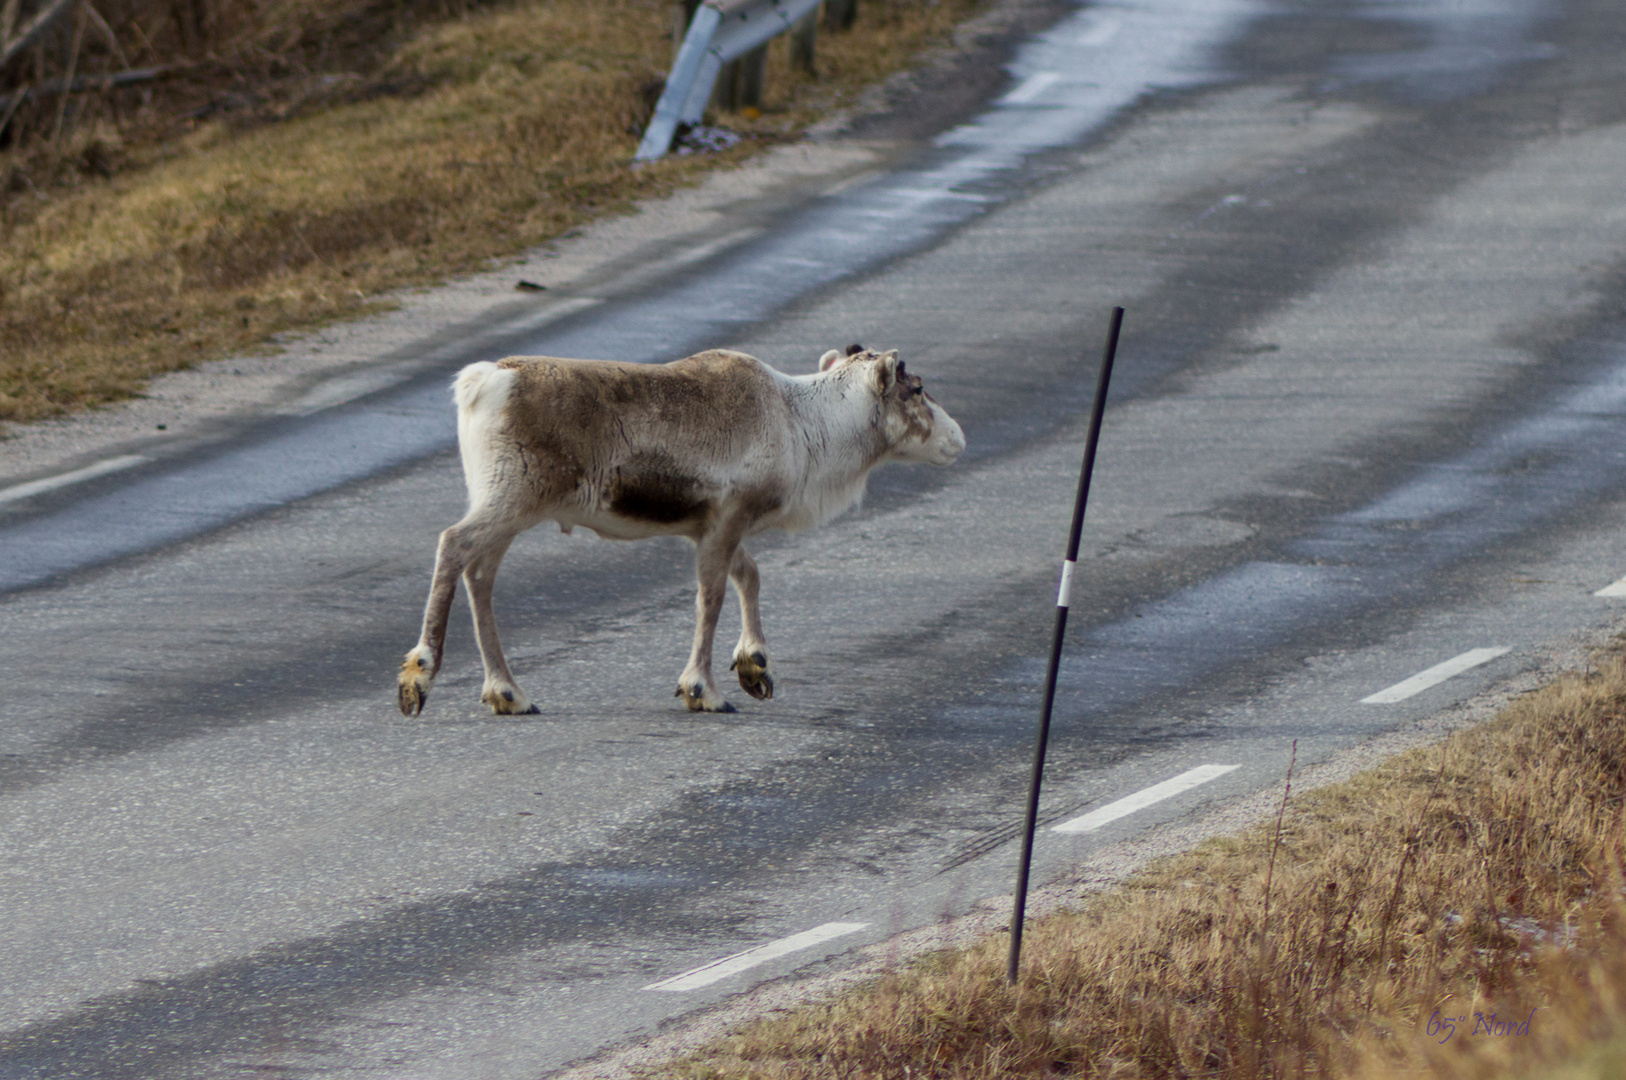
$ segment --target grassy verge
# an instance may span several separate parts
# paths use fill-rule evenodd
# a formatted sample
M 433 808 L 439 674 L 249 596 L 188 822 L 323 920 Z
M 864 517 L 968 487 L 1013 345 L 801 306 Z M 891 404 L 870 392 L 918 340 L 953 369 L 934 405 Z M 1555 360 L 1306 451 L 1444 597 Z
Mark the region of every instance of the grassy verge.
M 1012 990 L 1004 982 L 1005 935 L 967 951 L 933 956 L 853 996 L 765 1021 L 662 1072 L 687 1078 L 940 1077 L 1390 1077 L 1619 1076 L 1626 1059 L 1626 930 L 1621 857 L 1626 838 L 1626 664 L 1614 658 L 1598 674 L 1567 679 L 1521 700 L 1490 725 L 1454 736 L 1440 747 L 1406 753 L 1349 782 L 1290 799 L 1284 820 L 1166 861 L 1121 889 L 1036 925 L 1025 940 L 1026 981 Z
M 649 108 L 650 82 L 664 74 L 672 49 L 669 0 L 516 0 L 415 29 L 360 83 L 412 92 L 339 95 L 333 104 L 301 106 L 275 122 L 204 119 L 188 128 L 154 143 L 120 144 L 121 130 L 87 124 L 49 146 L 56 161 L 120 161 L 110 178 L 78 170 L 38 171 L 59 181 L 0 194 L 0 422 L 38 419 L 136 394 L 151 375 L 264 345 L 270 335 L 370 310 L 385 290 L 434 282 L 530 247 L 598 215 L 620 212 L 788 136 L 941 41 L 979 0 L 867 0 L 852 31 L 821 35 L 817 76 L 792 72 L 783 39 L 771 51 L 767 98 L 760 115 L 721 119 L 754 137 L 725 154 L 676 157 L 640 170 L 628 165 Z M 0 174 L 7 175 L 25 153 L 39 157 L 39 148 L 15 147 L 0 156 Z

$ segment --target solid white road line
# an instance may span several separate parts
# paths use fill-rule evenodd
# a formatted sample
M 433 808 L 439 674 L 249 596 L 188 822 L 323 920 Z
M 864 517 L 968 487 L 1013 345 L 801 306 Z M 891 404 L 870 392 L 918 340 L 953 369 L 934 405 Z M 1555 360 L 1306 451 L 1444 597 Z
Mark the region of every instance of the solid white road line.
M 868 923 L 832 922 L 716 961 L 644 987 L 643 990 L 680 992 L 701 988 L 781 956 L 800 951 L 839 937 L 851 934 L 868 927 Z
M 126 455 L 105 460 L 73 471 L 0 489 L 0 504 L 19 500 L 143 463 L 149 459 L 140 455 Z
M 1050 71 L 1043 71 L 1033 75 L 1000 99 L 1002 104 L 1024 104 L 1031 101 L 1052 85 L 1062 79 L 1061 73 Z
M 1508 653 L 1510 647 L 1490 647 L 1470 650 L 1442 663 L 1436 665 L 1361 700 L 1365 704 L 1388 704 L 1402 701 L 1465 671 Z
M 1614 598 L 1626 598 L 1626 578 L 1622 578 L 1602 589 L 1596 591 L 1593 595 L 1597 597 Z
M 1098 829 L 1106 824 L 1231 772 L 1240 766 L 1207 764 L 1197 767 L 1163 782 L 1115 801 L 1081 816 L 1054 826 L 1051 831 L 1067 833 L 1086 833 Z

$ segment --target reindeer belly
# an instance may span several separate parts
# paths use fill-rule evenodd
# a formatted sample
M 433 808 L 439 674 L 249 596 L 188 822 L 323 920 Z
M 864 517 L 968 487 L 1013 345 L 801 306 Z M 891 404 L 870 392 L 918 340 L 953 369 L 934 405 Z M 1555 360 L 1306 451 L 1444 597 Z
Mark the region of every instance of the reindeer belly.
M 562 526 L 584 525 L 605 538 L 631 540 L 660 535 L 685 535 L 697 538 L 715 515 L 721 492 L 667 456 L 658 452 L 638 454 L 599 472 L 572 506 L 557 515 Z

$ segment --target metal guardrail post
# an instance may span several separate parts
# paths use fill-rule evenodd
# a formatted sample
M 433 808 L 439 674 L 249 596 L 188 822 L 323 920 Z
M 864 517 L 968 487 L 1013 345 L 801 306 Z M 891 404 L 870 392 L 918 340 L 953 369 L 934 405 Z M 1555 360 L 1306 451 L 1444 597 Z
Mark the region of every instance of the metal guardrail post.
M 815 11 L 804 17 L 791 32 L 790 45 L 790 60 L 793 67 L 811 74 L 815 72 L 815 57 L 818 22 L 818 13 Z
M 716 9 L 708 5 L 703 5 L 696 10 L 652 118 L 635 156 L 635 160 L 653 160 L 665 155 L 681 121 L 683 106 L 704 62 L 710 55 L 711 42 L 722 15 Z M 706 90 L 709 96 L 709 79 Z M 715 79 L 715 69 L 710 76 Z
M 740 57 L 723 65 L 710 100 L 718 109 L 737 110 L 748 106 L 760 108 L 766 81 L 767 45 L 762 45 Z
M 857 13 L 857 0 L 825 0 L 825 24 L 828 29 L 842 30 L 849 29 L 854 23 Z
M 704 0 L 695 12 L 652 119 L 634 158 L 640 161 L 655 160 L 666 154 L 680 124 L 691 125 L 701 122 L 722 65 L 746 55 L 780 34 L 793 29 L 805 18 L 815 12 L 821 0 Z

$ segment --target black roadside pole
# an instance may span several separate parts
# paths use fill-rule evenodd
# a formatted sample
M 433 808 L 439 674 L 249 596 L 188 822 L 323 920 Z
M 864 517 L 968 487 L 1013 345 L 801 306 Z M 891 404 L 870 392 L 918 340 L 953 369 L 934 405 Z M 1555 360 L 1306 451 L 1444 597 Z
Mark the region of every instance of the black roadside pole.
M 1055 624 L 1037 736 L 1010 930 L 1011 936 L 1007 975 L 1009 984 L 1017 984 L 1030 869 L 1046 750 L 1069 606 L 1072 582 L 1106 399 L 1124 313 L 1124 308 L 1114 307 L 1091 414 L 1057 603 Z

